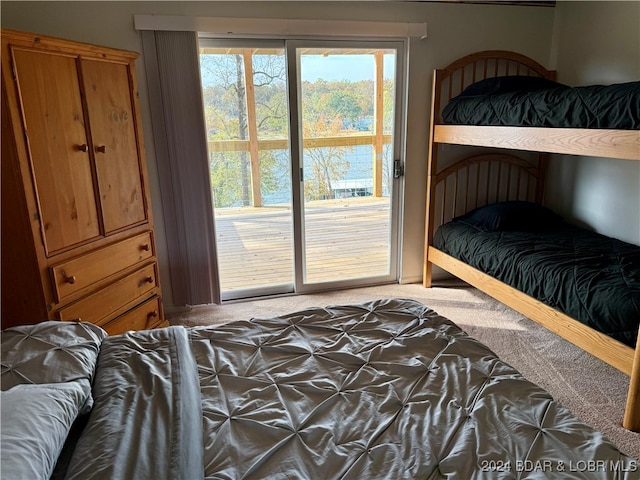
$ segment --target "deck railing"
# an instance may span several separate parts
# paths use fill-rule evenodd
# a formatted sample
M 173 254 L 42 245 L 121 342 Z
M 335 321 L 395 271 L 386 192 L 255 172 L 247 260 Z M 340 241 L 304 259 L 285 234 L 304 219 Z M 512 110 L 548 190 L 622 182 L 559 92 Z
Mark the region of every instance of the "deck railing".
M 382 155 L 383 145 L 392 143 L 392 134 L 379 135 L 358 133 L 358 134 L 303 139 L 303 148 L 349 147 L 367 145 L 373 146 L 373 196 L 378 197 L 383 196 L 383 180 Z M 281 139 L 267 139 L 254 141 L 248 140 L 217 140 L 208 142 L 208 153 L 237 152 L 249 152 L 251 156 L 252 182 L 252 207 L 262 207 L 262 200 L 258 152 L 266 150 L 287 150 L 289 146 L 289 139 L 283 138 Z

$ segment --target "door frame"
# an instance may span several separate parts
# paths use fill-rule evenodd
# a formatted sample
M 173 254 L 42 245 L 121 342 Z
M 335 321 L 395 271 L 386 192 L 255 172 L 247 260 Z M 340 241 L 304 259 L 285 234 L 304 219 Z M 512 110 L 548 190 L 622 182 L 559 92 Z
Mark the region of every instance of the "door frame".
M 300 294 L 337 289 L 398 282 L 401 275 L 402 203 L 404 196 L 404 176 L 394 177 L 390 199 L 390 230 L 389 275 L 352 279 L 319 283 L 304 283 L 304 186 L 301 173 L 302 155 L 302 141 L 300 113 L 300 85 L 298 81 L 299 66 L 297 48 L 329 47 L 342 48 L 390 49 L 396 50 L 393 143 L 393 161 L 399 161 L 403 171 L 405 161 L 406 141 L 407 77 L 408 39 L 371 38 L 359 39 L 330 37 L 305 39 L 297 38 L 219 38 L 205 35 L 200 35 L 198 40 L 199 46 L 208 43 L 217 46 L 230 46 L 250 48 L 257 48 L 268 46 L 283 48 L 286 59 L 288 99 L 290 168 L 292 191 L 293 254 L 294 262 L 293 283 L 233 290 L 229 292 L 222 292 L 220 283 L 217 286 L 221 301 L 229 301 L 277 295 Z M 214 217 L 214 209 L 212 204 L 211 213 Z M 219 265 L 216 260 L 215 269 Z

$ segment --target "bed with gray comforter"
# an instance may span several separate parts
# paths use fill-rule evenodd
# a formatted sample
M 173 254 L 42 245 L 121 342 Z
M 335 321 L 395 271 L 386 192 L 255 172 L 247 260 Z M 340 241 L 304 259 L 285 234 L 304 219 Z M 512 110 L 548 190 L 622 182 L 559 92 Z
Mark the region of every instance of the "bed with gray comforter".
M 68 322 L 50 322 L 6 330 L 2 338 L 2 478 L 17 478 L 28 469 L 46 468 L 40 479 L 53 475 L 74 479 L 284 479 L 591 478 L 640 479 L 640 466 L 533 384 L 450 321 L 417 302 L 393 298 L 364 304 L 311 309 L 275 318 L 235 322 L 216 327 L 174 327 L 107 337 L 96 327 Z M 71 424 L 85 412 L 87 421 L 78 439 L 53 447 L 47 463 L 12 448 L 32 440 L 19 435 L 37 435 L 42 428 L 16 428 L 5 431 L 5 420 L 38 419 L 37 408 L 27 413 L 24 401 L 16 400 L 13 412 L 5 411 L 5 395 L 30 385 L 75 384 L 81 385 Z M 54 371 L 54 379 L 36 373 L 38 364 Z M 62 471 L 60 452 L 71 449 Z

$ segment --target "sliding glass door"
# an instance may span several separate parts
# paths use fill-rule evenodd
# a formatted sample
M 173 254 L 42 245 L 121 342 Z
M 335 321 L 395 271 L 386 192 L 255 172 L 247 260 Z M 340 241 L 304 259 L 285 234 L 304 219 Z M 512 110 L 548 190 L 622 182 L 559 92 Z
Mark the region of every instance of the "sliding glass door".
M 213 197 L 219 272 L 222 298 L 226 299 L 294 291 L 293 230 L 289 150 L 285 42 L 200 40 L 200 60 L 205 117 L 207 129 L 210 179 Z
M 387 282 L 397 280 L 398 209 L 400 193 L 397 163 L 401 158 L 401 101 L 402 43 L 234 40 L 201 39 L 200 62 L 208 142 L 210 177 L 213 195 L 221 295 L 225 299 Z
M 394 280 L 396 276 L 397 203 L 394 199 L 397 189 L 393 171 L 394 159 L 400 158 L 394 137 L 396 106 L 398 51 L 397 45 L 384 46 L 380 44 L 329 42 L 290 42 L 289 49 L 291 56 L 295 52 L 295 76 L 297 93 L 300 175 L 299 183 L 301 187 L 299 216 L 301 229 L 299 244 L 300 253 L 298 283 L 299 289 L 312 285 L 349 285 L 367 282 Z

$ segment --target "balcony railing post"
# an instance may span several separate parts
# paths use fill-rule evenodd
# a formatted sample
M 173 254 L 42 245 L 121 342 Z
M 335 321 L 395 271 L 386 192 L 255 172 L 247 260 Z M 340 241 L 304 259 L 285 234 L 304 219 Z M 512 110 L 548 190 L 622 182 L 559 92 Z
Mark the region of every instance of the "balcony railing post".
M 383 63 L 384 55 L 382 51 L 376 51 L 374 55 L 375 57 L 375 95 L 374 118 L 374 134 L 375 136 L 373 158 L 373 196 L 380 197 L 383 195 L 383 184 L 382 180 L 383 162 L 383 138 L 384 98 L 384 86 Z
M 245 85 L 247 110 L 247 119 L 249 134 L 249 147 L 251 172 L 252 204 L 255 207 L 262 207 L 260 162 L 259 160 L 258 137 L 255 98 L 255 88 L 253 78 L 252 49 L 243 49 Z

